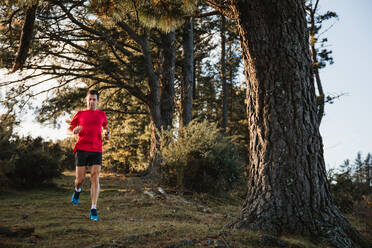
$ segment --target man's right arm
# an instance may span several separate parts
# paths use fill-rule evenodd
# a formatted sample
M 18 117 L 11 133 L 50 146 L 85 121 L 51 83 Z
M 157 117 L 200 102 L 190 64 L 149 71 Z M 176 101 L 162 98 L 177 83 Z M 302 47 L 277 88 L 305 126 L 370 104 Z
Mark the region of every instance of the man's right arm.
M 77 124 L 79 124 L 79 120 L 80 112 L 79 110 L 75 115 L 71 121 L 68 121 L 69 127 L 67 129 L 67 134 L 70 135 L 78 134 L 81 131 L 82 127 Z
M 82 128 L 82 126 L 76 126 L 74 129 L 73 126 L 69 126 L 69 128 L 67 130 L 67 134 L 70 135 L 78 134 L 81 130 Z
M 69 126 L 69 128 L 67 128 L 67 134 L 69 135 L 73 135 L 73 131 L 72 126 Z

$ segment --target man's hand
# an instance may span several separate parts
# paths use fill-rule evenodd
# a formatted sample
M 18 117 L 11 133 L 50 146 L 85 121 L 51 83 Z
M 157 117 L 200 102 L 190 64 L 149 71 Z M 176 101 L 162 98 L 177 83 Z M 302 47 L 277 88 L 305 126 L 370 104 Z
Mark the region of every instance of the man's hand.
M 83 127 L 82 126 L 78 126 L 73 129 L 73 134 L 77 134 L 81 131 Z
M 108 128 L 106 129 L 104 129 L 104 135 L 106 140 L 109 140 L 110 138 L 110 133 Z

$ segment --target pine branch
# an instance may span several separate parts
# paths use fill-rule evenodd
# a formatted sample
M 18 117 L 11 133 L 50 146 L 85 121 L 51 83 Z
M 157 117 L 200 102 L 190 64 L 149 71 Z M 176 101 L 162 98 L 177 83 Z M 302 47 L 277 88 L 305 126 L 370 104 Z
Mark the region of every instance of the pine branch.
M 228 6 L 228 5 L 227 1 L 209 0 L 205 0 L 205 3 L 210 6 L 217 10 L 220 13 L 224 15 L 229 18 L 234 19 L 235 17 L 233 12 Z
M 97 35 L 97 36 L 102 38 L 112 45 L 116 48 L 120 50 L 124 55 L 129 56 L 133 56 L 133 54 L 129 51 L 121 46 L 114 40 L 105 33 L 97 31 L 97 30 L 90 28 L 77 20 L 67 9 L 63 4 L 58 1 L 54 1 L 67 15 L 70 20 L 75 24 L 85 31 L 89 32 L 89 33 Z
M 85 60 L 81 60 L 73 58 L 72 57 L 63 55 L 63 53 L 57 53 L 49 51 L 45 54 L 48 55 L 52 55 L 56 57 L 66 59 L 66 60 L 75 62 L 84 64 L 96 67 L 100 66 L 99 65 Z M 76 55 L 76 53 L 71 53 L 74 55 Z

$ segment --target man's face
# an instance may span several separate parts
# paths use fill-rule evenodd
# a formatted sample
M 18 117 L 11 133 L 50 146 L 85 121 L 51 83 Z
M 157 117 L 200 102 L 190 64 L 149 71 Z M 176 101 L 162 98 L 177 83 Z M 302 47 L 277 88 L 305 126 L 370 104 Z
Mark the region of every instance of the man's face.
M 96 110 L 98 103 L 97 95 L 93 94 L 89 94 L 86 96 L 87 108 L 90 110 Z

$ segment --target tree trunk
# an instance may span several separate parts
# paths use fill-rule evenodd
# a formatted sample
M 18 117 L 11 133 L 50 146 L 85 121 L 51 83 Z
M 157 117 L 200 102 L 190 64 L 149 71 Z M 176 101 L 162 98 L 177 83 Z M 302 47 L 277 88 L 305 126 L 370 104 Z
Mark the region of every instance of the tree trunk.
M 233 76 L 233 63 L 232 59 L 233 55 L 232 50 L 232 42 L 230 42 L 229 45 L 229 56 L 228 54 L 229 60 L 229 72 L 230 90 L 230 121 L 233 122 L 233 101 L 234 93 Z M 232 135 L 232 131 L 230 128 L 230 135 Z
M 149 93 L 147 96 L 147 104 L 149 109 L 151 122 L 151 139 L 149 165 L 148 171 L 151 176 L 157 177 L 159 174 L 160 162 L 160 158 L 158 150 L 160 146 L 159 141 L 159 137 L 156 130 L 160 130 L 162 126 L 161 107 L 161 90 L 160 81 L 154 71 L 152 61 L 152 57 L 150 51 L 148 40 L 144 36 L 141 41 L 142 42 L 144 61 L 145 59 L 146 70 L 148 77 Z
M 35 19 L 36 11 L 38 6 L 38 2 L 37 0 L 34 4 L 26 8 L 23 27 L 22 26 L 22 31 L 20 41 L 20 45 L 17 52 L 17 55 L 14 62 L 12 69 L 12 73 L 18 70 L 18 69 L 22 70 L 24 64 L 27 57 L 28 51 L 31 44 L 32 39 L 33 35 Z
M 161 34 L 161 54 L 162 52 L 161 61 L 161 111 L 162 127 L 165 129 L 171 128 L 175 109 L 174 104 L 175 90 L 174 86 L 175 74 L 176 52 L 175 43 L 175 34 L 173 31 L 166 34 Z
M 335 205 L 330 193 L 323 155 L 323 145 L 319 130 L 314 86 L 311 80 L 311 61 L 303 0 L 280 1 L 261 0 L 239 1 L 235 0 L 229 5 L 238 25 L 247 81 L 247 108 L 249 131 L 249 164 L 247 170 L 248 191 L 241 215 L 231 226 L 238 228 L 246 228 L 265 231 L 276 234 L 285 233 L 320 236 L 336 247 L 358 247 L 358 244 L 367 245 L 366 241 L 354 230 Z
M 225 25 L 226 26 L 225 16 L 221 15 L 221 24 L 220 28 L 221 38 L 221 72 L 220 72 L 222 83 L 222 129 L 224 133 L 226 132 L 227 114 L 227 92 L 226 71 L 226 65 L 225 61 L 226 55 L 225 49 L 226 51 Z
M 154 82 L 150 82 L 151 88 L 150 86 L 149 104 L 149 108 L 151 123 L 151 132 L 150 153 L 149 166 L 148 171 L 150 175 L 155 177 L 159 175 L 160 161 L 160 156 L 158 150 L 160 146 L 159 139 L 158 130 L 160 130 L 162 126 L 162 122 L 160 104 L 160 84 L 159 80 L 155 80 Z
M 147 40 L 144 47 L 144 53 L 147 69 L 150 93 L 148 96 L 148 102 L 151 121 L 151 134 L 150 157 L 150 163 L 148 172 L 153 176 L 157 177 L 160 173 L 159 169 L 160 169 L 161 158 L 159 154 L 159 147 L 160 149 L 158 130 L 171 128 L 174 112 L 174 99 L 175 91 L 174 87 L 176 55 L 175 54 L 175 32 L 171 32 L 166 34 L 161 34 L 161 47 L 160 76 L 160 81 L 154 72 L 152 62 L 150 51 Z
M 180 123 L 180 129 L 182 129 L 182 126 L 186 126 L 192 119 L 193 90 L 194 82 L 194 66 L 193 43 L 193 29 L 192 18 L 187 18 L 184 25 L 183 36 L 183 76 L 181 94 L 181 117 L 182 121 Z

